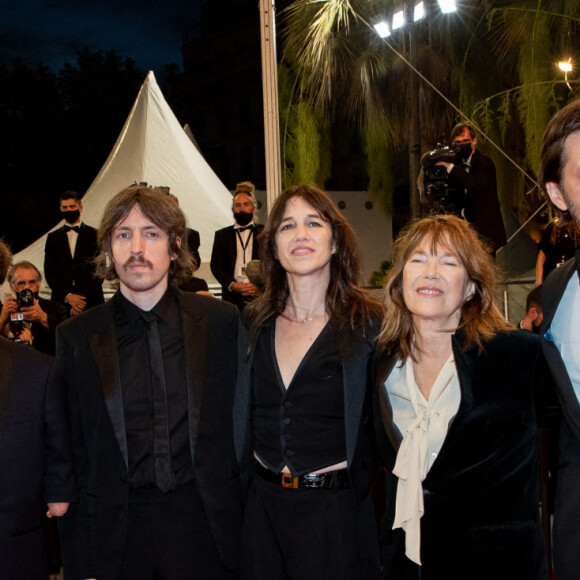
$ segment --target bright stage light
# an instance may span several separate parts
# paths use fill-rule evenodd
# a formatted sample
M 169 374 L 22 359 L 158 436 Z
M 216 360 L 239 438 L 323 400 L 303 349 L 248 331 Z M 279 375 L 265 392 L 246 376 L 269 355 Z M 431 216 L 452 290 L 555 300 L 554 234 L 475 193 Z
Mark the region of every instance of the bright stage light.
M 455 12 L 457 9 L 456 5 L 455 0 L 438 0 L 439 5 L 442 12 L 444 13 L 448 13 Z
M 384 21 L 382 21 L 374 25 L 374 27 L 376 31 L 381 38 L 385 38 L 389 36 L 390 36 L 391 33 L 388 24 Z
M 401 10 L 393 15 L 392 28 L 394 30 L 395 30 L 402 27 L 405 23 L 404 11 Z
M 422 1 L 415 5 L 414 10 L 414 21 L 416 22 L 420 20 L 425 16 L 425 11 L 424 4 Z
M 561 71 L 566 72 L 571 72 L 573 69 L 572 63 L 570 58 L 568 61 L 562 61 L 558 63 L 558 67 Z

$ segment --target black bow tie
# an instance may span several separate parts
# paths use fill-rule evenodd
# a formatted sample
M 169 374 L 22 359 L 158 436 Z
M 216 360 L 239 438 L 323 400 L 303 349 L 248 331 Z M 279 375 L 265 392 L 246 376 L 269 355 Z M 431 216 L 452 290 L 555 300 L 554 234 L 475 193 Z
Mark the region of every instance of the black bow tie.
M 71 226 L 65 225 L 64 227 L 64 231 L 68 233 L 70 231 L 74 231 L 78 234 L 80 231 L 80 226 Z
M 575 251 L 575 264 L 579 279 L 579 284 L 580 282 L 580 247 L 577 247 Z
M 253 225 L 251 224 L 249 225 L 237 228 L 239 232 L 240 231 L 244 231 L 253 228 Z

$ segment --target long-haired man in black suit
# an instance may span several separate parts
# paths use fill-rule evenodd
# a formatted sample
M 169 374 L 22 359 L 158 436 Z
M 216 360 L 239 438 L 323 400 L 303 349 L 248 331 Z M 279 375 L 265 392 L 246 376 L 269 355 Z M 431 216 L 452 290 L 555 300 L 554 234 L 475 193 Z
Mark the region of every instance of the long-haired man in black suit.
M 111 300 L 63 323 L 57 330 L 57 373 L 68 392 L 79 500 L 60 523 L 65 578 L 110 580 L 197 579 L 227 580 L 236 577 L 241 510 L 239 476 L 233 445 L 232 420 L 233 393 L 236 379 L 238 310 L 225 302 L 176 289 L 180 278 L 191 271 L 192 259 L 183 242 L 187 225 L 183 212 L 161 192 L 145 186 L 132 186 L 117 194 L 106 207 L 98 235 L 99 248 L 98 267 L 102 276 L 120 286 Z

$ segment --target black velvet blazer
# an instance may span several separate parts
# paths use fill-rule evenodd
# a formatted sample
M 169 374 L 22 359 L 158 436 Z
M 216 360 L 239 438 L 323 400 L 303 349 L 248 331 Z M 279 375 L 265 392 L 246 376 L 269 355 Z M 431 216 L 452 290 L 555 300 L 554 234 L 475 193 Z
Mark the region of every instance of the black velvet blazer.
M 479 355 L 477 347 L 462 350 L 463 333 L 457 330 L 452 342 L 461 391 L 461 401 L 457 414 L 452 421 L 440 452 L 423 482 L 425 513 L 421 520 L 421 570 L 404 555 L 405 533 L 400 529 L 392 531 L 397 479 L 391 472 L 403 436 L 393 422 L 391 405 L 383 385 L 398 360 L 378 353 L 375 362 L 375 407 L 378 445 L 387 469 L 387 505 L 384 526 L 385 577 L 391 580 L 409 579 L 436 580 L 546 579 L 545 554 L 539 519 L 538 437 L 539 431 L 536 418 L 536 401 L 548 402 L 551 384 L 539 346 L 538 337 L 522 330 L 501 334 L 485 344 L 485 351 Z

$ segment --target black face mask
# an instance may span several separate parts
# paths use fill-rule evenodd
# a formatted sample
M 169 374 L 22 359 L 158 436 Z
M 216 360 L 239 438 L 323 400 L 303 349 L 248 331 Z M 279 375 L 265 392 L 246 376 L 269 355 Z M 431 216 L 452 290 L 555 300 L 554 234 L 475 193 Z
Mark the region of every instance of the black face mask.
M 79 219 L 80 215 L 80 210 L 76 210 L 62 211 L 61 213 L 66 222 L 70 223 L 68 224 L 73 224 Z
M 234 214 L 234 218 L 237 223 L 241 226 L 245 226 L 247 225 L 252 221 L 253 217 L 253 212 L 235 212 Z
M 470 143 L 466 143 L 468 144 L 464 144 L 460 145 L 460 154 L 462 159 L 468 159 L 471 155 L 473 151 L 472 148 L 472 144 Z

